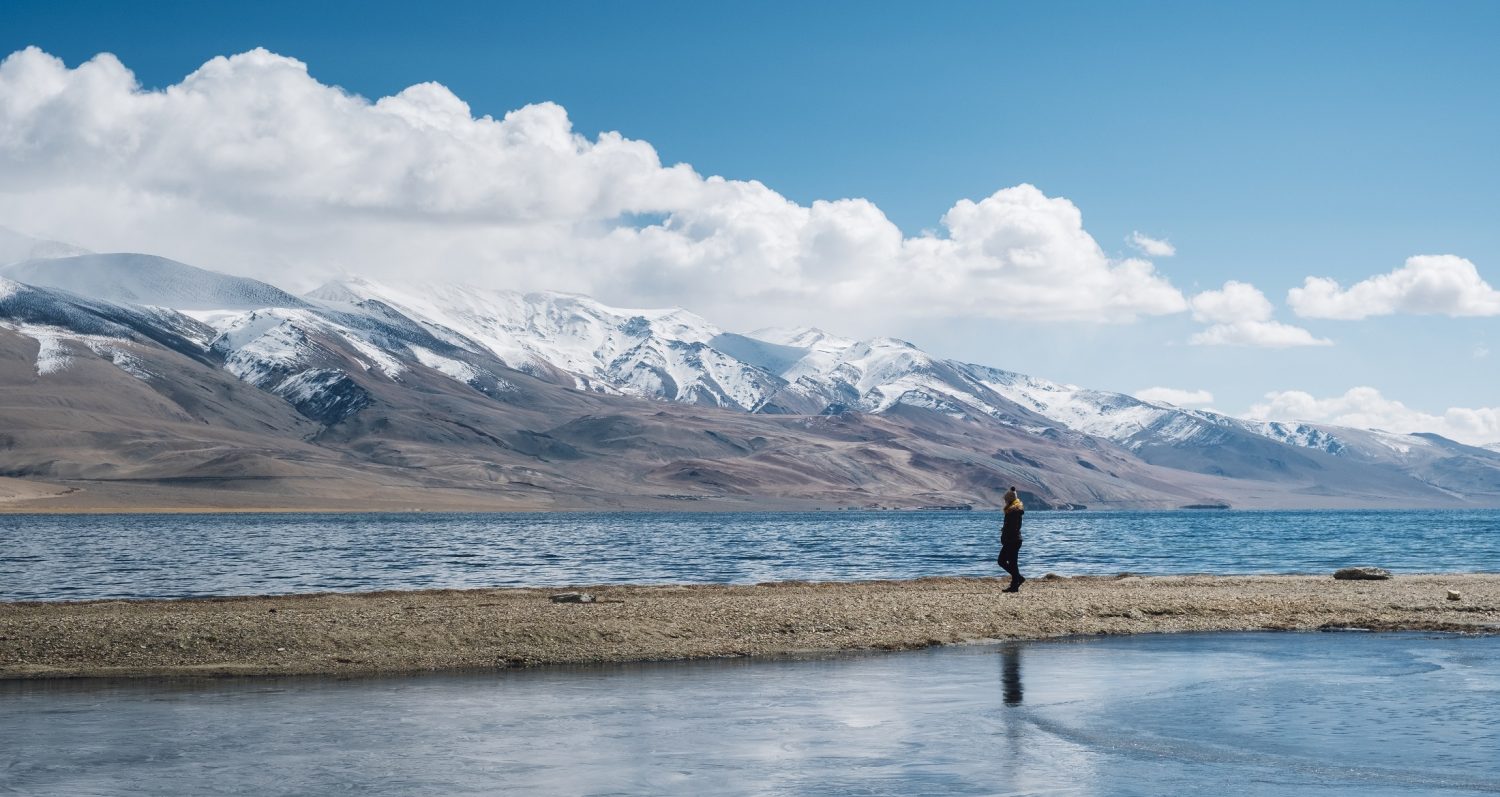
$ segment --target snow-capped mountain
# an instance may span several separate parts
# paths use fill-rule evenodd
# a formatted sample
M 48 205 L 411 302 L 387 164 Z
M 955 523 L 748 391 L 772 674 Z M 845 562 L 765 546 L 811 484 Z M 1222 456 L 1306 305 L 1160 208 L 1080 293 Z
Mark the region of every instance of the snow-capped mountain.
M 149 334 L 150 323 L 180 338 L 173 348 L 191 346 L 195 357 L 211 359 L 236 378 L 285 399 L 306 416 L 327 423 L 335 423 L 365 407 L 369 393 L 348 377 L 349 365 L 396 382 L 409 368 L 430 369 L 486 393 L 504 389 L 505 381 L 492 375 L 498 364 L 460 362 L 444 355 L 455 349 L 404 318 L 386 318 L 375 312 L 348 313 L 316 305 L 258 281 L 219 274 L 165 259 L 131 253 L 34 260 L 0 269 L 31 284 L 0 276 L 14 296 L 11 328 L 40 342 L 38 374 L 61 368 L 69 341 L 94 350 L 123 343 L 133 334 Z M 131 319 L 127 330 L 101 321 L 81 313 L 96 313 L 107 319 Z
M 164 307 L 180 310 L 251 310 L 269 307 L 306 307 L 307 303 L 275 287 L 256 280 L 220 274 L 152 255 L 124 253 L 120 254 L 84 254 L 34 259 L 0 267 L 0 274 L 15 281 L 42 287 L 56 288 L 92 298 L 128 304 Z
M 1500 504 L 1500 453 L 1435 437 L 1241 419 L 1205 410 L 1190 410 L 935 356 L 892 337 L 857 341 L 809 328 L 732 333 L 682 309 L 621 309 L 578 295 L 487 290 L 455 285 L 399 286 L 349 277 L 299 297 L 269 285 L 142 254 L 68 254 L 0 267 L 0 327 L 39 388 L 114 372 L 169 400 L 168 416 L 205 417 L 208 411 L 184 384 L 217 385 L 225 378 L 282 403 L 301 420 L 257 421 L 277 430 L 311 422 L 319 431 L 299 436 L 384 465 L 425 461 L 434 446 L 480 446 L 464 480 L 493 470 L 485 457 L 522 458 L 528 473 L 550 460 L 574 463 L 553 474 L 559 491 L 585 490 L 576 479 L 627 444 L 651 467 L 610 471 L 608 481 L 624 492 L 682 484 L 717 494 L 789 494 L 810 489 L 847 499 L 870 484 L 908 496 L 907 501 L 984 500 L 1000 482 L 1026 484 L 1041 503 L 1106 505 L 1257 504 L 1261 505 Z M 653 422 L 600 420 L 619 413 Z
M 542 377 L 559 374 L 576 389 L 771 414 L 815 414 L 831 410 L 882 413 L 901 405 L 936 410 L 956 416 L 978 413 L 994 420 L 1040 429 L 1052 424 L 1027 412 L 965 372 L 960 365 L 935 358 L 907 342 L 886 338 L 863 341 L 835 337 L 814 329 L 764 331 L 747 336 L 726 332 L 684 309 L 617 309 L 586 297 L 553 293 L 521 293 L 456 286 L 398 287 L 355 278 L 327 284 L 304 297 L 328 310 L 349 313 L 394 312 L 461 350 L 490 355 L 511 368 Z
M 1151 403 L 1124 394 L 1091 390 L 985 366 L 934 358 L 907 342 L 893 339 L 858 341 L 835 337 L 814 328 L 761 331 L 752 335 L 776 346 L 776 355 L 784 360 L 779 374 L 811 393 L 867 412 L 883 412 L 902 404 L 960 413 L 979 413 L 1040 432 L 1053 425 L 1114 442 L 1136 452 L 1163 446 L 1174 447 L 1219 445 L 1232 436 L 1250 435 L 1291 446 L 1338 454 L 1344 446 L 1332 432 L 1307 425 L 1244 420 L 1216 413 Z
M 29 260 L 62 257 L 89 254 L 88 250 L 57 241 L 39 239 L 24 235 L 8 228 L 0 226 L 0 266 Z
M 394 287 L 356 278 L 330 283 L 309 294 L 307 298 L 346 313 L 396 312 L 436 337 L 466 351 L 490 355 L 509 367 L 538 376 L 563 375 L 577 389 L 752 411 L 760 409 L 766 396 L 782 387 L 779 380 L 759 368 L 734 358 L 709 344 L 723 333 L 703 319 L 684 310 L 630 310 L 609 307 L 586 297 L 554 293 L 521 293 L 443 284 L 419 290 Z

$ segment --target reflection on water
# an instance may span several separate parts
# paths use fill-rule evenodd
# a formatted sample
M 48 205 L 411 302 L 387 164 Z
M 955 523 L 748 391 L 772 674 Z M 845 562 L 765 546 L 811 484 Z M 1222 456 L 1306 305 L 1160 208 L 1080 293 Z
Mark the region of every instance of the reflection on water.
M 450 587 L 537 586 L 620 583 L 748 583 L 786 579 L 853 580 L 944 575 L 995 576 L 999 513 L 949 512 L 454 514 L 0 516 L 0 601 L 221 595 Z M 1376 564 L 1398 572 L 1478 571 L 1500 563 L 1500 510 L 1411 513 L 1373 512 L 1039 512 L 1028 515 L 1022 565 L 1025 572 L 1066 574 L 1165 573 L 1322 573 L 1353 564 Z
M 1426 635 L 1237 634 L 1084 639 L 795 661 L 680 663 L 351 681 L 300 679 L 115 684 L 0 683 L 0 792 L 34 795 L 354 794 L 977 795 L 1014 794 L 1151 795 L 1212 792 L 1236 795 L 1454 795 L 1500 792 L 1500 639 Z
M 1008 645 L 1000 650 L 1004 701 L 1006 705 L 1018 705 L 1022 703 L 1023 693 L 1021 674 L 1021 645 Z

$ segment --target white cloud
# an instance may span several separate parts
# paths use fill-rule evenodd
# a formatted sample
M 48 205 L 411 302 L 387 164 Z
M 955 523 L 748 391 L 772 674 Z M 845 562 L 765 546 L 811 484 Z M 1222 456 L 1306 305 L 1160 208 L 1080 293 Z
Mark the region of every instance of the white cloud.
M 1266 402 L 1252 406 L 1248 414 L 1252 418 L 1271 420 L 1316 422 L 1401 433 L 1431 432 L 1462 442 L 1477 445 L 1500 441 L 1500 407 L 1484 408 L 1450 408 L 1438 415 L 1408 408 L 1402 402 L 1386 399 L 1376 388 L 1363 386 L 1350 389 L 1342 396 L 1320 399 L 1302 391 L 1279 391 L 1266 394 Z
M 1482 359 L 1487 358 L 1490 353 L 1490 349 L 1482 344 L 1474 348 L 1472 355 L 1474 359 Z
M 1170 257 L 1176 255 L 1176 249 L 1169 241 L 1150 237 L 1138 231 L 1133 231 L 1126 239 L 1129 244 L 1147 256 L 1156 257 Z
M 1262 292 L 1250 284 L 1231 280 L 1225 283 L 1222 289 L 1205 291 L 1193 296 L 1190 301 L 1194 320 L 1211 325 L 1190 337 L 1190 343 L 1197 345 L 1236 345 L 1277 348 L 1331 345 L 1331 340 L 1315 337 L 1305 329 L 1271 320 L 1274 309 Z
M 1269 320 L 1273 312 L 1272 306 L 1263 293 L 1250 284 L 1231 280 L 1225 283 L 1221 290 L 1200 292 L 1191 299 L 1193 320 L 1213 324 L 1230 324 L 1245 320 Z
M 1332 340 L 1314 337 L 1307 329 L 1273 321 L 1241 321 L 1230 324 L 1217 324 L 1191 336 L 1189 343 L 1196 345 L 1231 345 L 1270 348 L 1283 348 L 1332 345 Z
M 1214 401 L 1212 393 L 1206 390 L 1188 390 L 1166 387 L 1151 387 L 1134 392 L 1134 397 L 1143 401 L 1154 403 L 1165 403 L 1180 407 L 1208 405 Z
M 798 205 L 760 183 L 702 176 L 686 165 L 664 166 L 650 144 L 607 132 L 591 140 L 575 132 L 563 107 L 550 103 L 525 106 L 498 119 L 473 116 L 468 106 L 440 84 L 421 84 L 373 102 L 314 80 L 301 62 L 262 50 L 212 60 L 163 91 L 144 91 L 116 58 L 102 54 L 74 69 L 32 47 L 0 62 L 0 223 L 106 250 L 146 251 L 302 288 L 343 271 L 388 278 L 448 279 L 515 288 L 548 288 L 589 293 L 616 304 L 682 304 L 746 329 L 790 321 L 868 325 L 890 316 L 1119 321 L 1186 310 L 1184 297 L 1144 259 L 1111 260 L 1084 228 L 1078 207 L 1027 184 L 1006 188 L 978 201 L 960 200 L 941 219 L 942 230 L 906 238 L 874 204 L 858 198 Z
M 1500 293 L 1481 278 L 1474 264 L 1466 259 L 1451 255 L 1425 255 L 1408 258 L 1402 268 L 1358 282 L 1345 291 L 1333 278 L 1307 277 L 1302 288 L 1292 288 L 1286 300 L 1297 315 L 1305 317 L 1353 320 L 1396 313 L 1459 316 L 1481 316 L 1500 315 Z

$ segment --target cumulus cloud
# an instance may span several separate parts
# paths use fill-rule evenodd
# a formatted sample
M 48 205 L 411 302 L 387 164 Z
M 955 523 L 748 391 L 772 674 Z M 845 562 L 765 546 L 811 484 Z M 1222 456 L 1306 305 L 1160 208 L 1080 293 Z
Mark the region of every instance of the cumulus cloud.
M 1268 420 L 1315 422 L 1401 433 L 1428 432 L 1438 434 L 1460 442 L 1477 445 L 1500 441 L 1500 407 L 1482 408 L 1449 408 L 1440 415 L 1408 408 L 1401 402 L 1384 398 L 1374 387 L 1362 386 L 1350 389 L 1344 395 L 1320 399 L 1302 391 L 1279 391 L 1266 394 L 1266 401 L 1251 407 L 1249 417 Z
M 1467 259 L 1451 255 L 1424 255 L 1408 258 L 1402 268 L 1358 282 L 1345 291 L 1333 278 L 1307 277 L 1303 286 L 1289 290 L 1287 302 L 1296 314 L 1303 317 L 1355 320 L 1375 316 L 1402 314 L 1465 316 L 1485 316 L 1500 315 L 1500 293 L 1481 278 L 1475 265 Z
M 1145 259 L 1110 259 L 1086 230 L 1076 205 L 1026 184 L 1005 188 L 977 201 L 960 200 L 943 216 L 937 232 L 906 236 L 869 200 L 845 199 L 798 205 L 759 182 L 706 177 L 684 164 L 664 165 L 652 145 L 608 131 L 590 139 L 575 132 L 564 108 L 552 103 L 529 105 L 496 118 L 480 116 L 439 83 L 420 84 L 373 102 L 313 79 L 302 62 L 261 50 L 213 59 L 175 85 L 147 92 L 115 57 L 103 54 L 75 68 L 33 47 L 0 62 L 0 223 L 105 250 L 135 249 L 305 288 L 324 277 L 347 271 L 376 277 L 459 280 L 503 287 L 579 291 L 618 303 L 689 306 L 731 325 L 891 316 L 1121 321 L 1186 310 L 1184 296 Z
M 1176 249 L 1169 241 L 1150 237 L 1138 231 L 1133 231 L 1126 239 L 1129 244 L 1145 255 L 1153 257 L 1170 257 L 1176 255 Z
M 1235 345 L 1278 348 L 1331 345 L 1331 340 L 1315 337 L 1305 329 L 1272 320 L 1273 308 L 1262 292 L 1250 284 L 1231 280 L 1225 283 L 1222 289 L 1205 291 L 1193 296 L 1190 301 L 1193 319 L 1210 326 L 1190 337 L 1190 343 L 1198 345 Z
M 1212 393 L 1206 390 L 1189 390 L 1166 387 L 1151 387 L 1134 392 L 1135 398 L 1152 403 L 1163 403 L 1181 407 L 1192 406 L 1199 406 L 1211 404 L 1214 400 Z

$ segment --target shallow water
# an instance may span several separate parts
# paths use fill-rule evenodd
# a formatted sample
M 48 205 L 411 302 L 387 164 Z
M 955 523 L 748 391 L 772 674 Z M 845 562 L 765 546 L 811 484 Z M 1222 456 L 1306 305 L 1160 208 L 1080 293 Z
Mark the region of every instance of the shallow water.
M 789 579 L 851 580 L 949 575 L 994 575 L 999 516 L 993 512 L 936 512 L 479 514 L 0 515 L 0 601 L 187 596 L 424 588 L 671 582 L 742 583 Z M 1432 512 L 1030 512 L 1026 520 L 1022 568 L 1032 574 L 1191 573 L 1323 573 L 1348 565 L 1373 564 L 1403 573 L 1500 570 L 1500 510 Z
M 1094 795 L 1449 795 L 1500 792 L 1500 637 L 1469 638 L 1419 634 L 1235 634 L 1096 638 L 809 660 L 661 664 L 364 680 L 295 679 L 134 683 L 0 682 L 0 793 L 35 795 L 359 794 L 968 795 L 1043 794 Z

